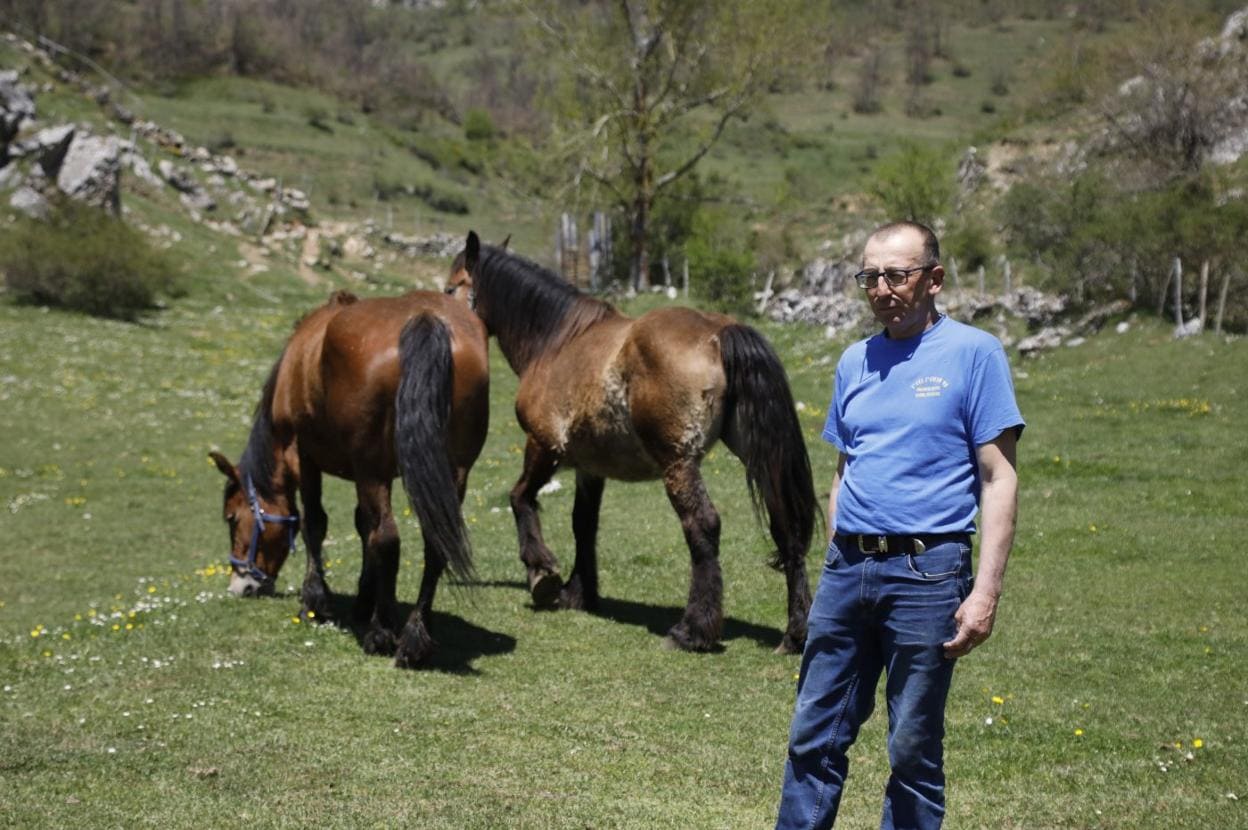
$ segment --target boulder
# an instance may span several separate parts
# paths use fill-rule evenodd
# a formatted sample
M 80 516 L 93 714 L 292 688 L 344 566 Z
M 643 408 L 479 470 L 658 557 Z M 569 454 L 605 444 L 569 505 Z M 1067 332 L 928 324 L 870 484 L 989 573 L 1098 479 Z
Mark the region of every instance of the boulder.
M 1040 352 L 1060 346 L 1064 338 L 1070 335 L 1069 330 L 1064 327 L 1046 327 L 1037 333 L 1019 341 L 1017 346 L 1020 354 L 1025 357 L 1034 356 Z
M 63 164 L 76 132 L 75 126 L 70 125 L 63 125 L 42 130 L 33 137 L 29 143 L 33 143 L 32 151 L 37 155 L 39 164 L 47 176 L 51 178 L 56 177 Z
M 26 124 L 34 120 L 35 114 L 34 96 L 26 86 L 18 82 L 18 74 L 16 70 L 0 71 L 0 166 L 5 166 L 9 157 L 7 149 L 10 142 Z
M 157 169 L 161 178 L 181 193 L 190 193 L 196 190 L 198 186 L 190 175 L 176 166 L 170 160 L 162 159 L 157 162 Z
M 115 213 L 120 211 L 120 150 L 117 138 L 78 134 L 72 140 L 56 178 L 57 187 L 71 198 L 102 207 Z
M 49 211 L 49 204 L 43 195 L 30 187 L 24 186 L 14 192 L 9 201 L 10 206 L 16 210 L 32 218 L 41 219 L 47 218 Z

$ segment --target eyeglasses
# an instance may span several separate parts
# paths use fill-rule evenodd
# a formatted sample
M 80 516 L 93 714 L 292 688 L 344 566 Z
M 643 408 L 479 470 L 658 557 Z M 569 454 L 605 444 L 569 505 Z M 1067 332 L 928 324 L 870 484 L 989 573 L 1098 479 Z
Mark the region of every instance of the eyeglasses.
M 881 274 L 890 286 L 899 286 L 905 283 L 912 274 L 930 269 L 933 265 L 925 265 L 907 269 L 897 268 L 887 268 L 882 271 L 875 269 L 868 269 L 857 272 L 854 276 L 855 281 L 860 289 L 872 288 L 876 286 Z

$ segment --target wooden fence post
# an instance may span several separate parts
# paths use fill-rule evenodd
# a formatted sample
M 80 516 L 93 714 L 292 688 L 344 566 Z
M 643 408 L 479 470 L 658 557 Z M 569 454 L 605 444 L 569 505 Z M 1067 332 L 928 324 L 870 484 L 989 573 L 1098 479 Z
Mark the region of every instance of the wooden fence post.
M 1224 310 L 1228 292 L 1230 276 L 1230 270 L 1228 267 L 1224 273 L 1222 281 L 1216 318 L 1215 333 L 1219 335 L 1222 333 L 1222 326 Z
M 1207 295 L 1210 264 L 1209 260 L 1205 258 L 1202 262 L 1200 273 L 1199 296 L 1199 316 L 1202 330 L 1207 327 Z
M 1173 262 L 1174 284 L 1174 310 L 1176 326 L 1181 329 L 1184 325 L 1182 313 L 1182 270 L 1181 259 L 1176 255 Z

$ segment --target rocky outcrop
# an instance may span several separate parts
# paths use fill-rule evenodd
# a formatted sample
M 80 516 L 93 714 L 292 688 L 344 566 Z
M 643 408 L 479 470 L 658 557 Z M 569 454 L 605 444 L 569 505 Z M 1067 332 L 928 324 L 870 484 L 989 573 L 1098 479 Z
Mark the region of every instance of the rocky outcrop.
M 25 126 L 35 119 L 35 106 L 32 92 L 24 85 L 19 82 L 18 72 L 14 70 L 0 71 L 0 168 L 8 163 L 10 156 L 8 150 L 10 143 Z
M 61 191 L 71 198 L 106 209 L 115 214 L 120 213 L 120 197 L 121 153 L 119 141 L 116 137 L 105 137 L 76 133 L 56 174 L 56 184 Z

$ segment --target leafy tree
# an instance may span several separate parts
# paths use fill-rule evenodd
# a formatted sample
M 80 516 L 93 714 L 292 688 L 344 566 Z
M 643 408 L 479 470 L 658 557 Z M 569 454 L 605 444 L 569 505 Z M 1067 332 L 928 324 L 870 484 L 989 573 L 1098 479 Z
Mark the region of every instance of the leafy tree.
M 733 119 L 744 119 L 768 86 L 786 77 L 788 68 L 814 41 L 791 29 L 809 22 L 797 0 L 625 0 L 589 2 L 578 0 L 536 0 L 527 7 L 538 21 L 545 48 L 554 60 L 552 98 L 557 118 L 554 140 L 573 172 L 572 184 L 607 194 L 628 217 L 631 276 L 636 288 L 649 286 L 650 227 L 656 203 L 706 156 Z

